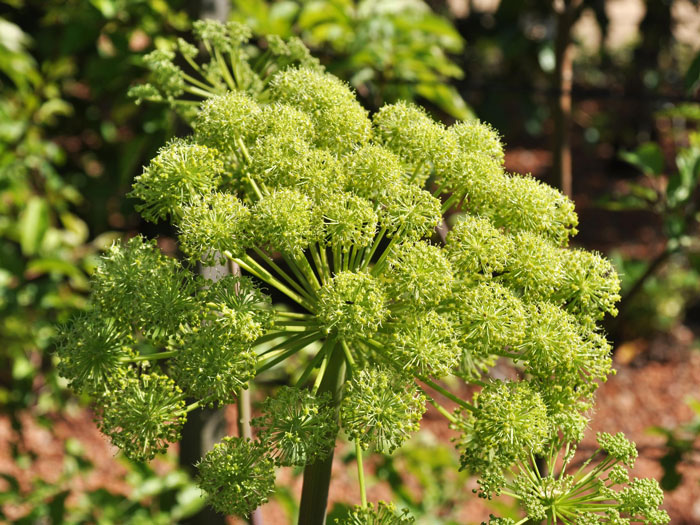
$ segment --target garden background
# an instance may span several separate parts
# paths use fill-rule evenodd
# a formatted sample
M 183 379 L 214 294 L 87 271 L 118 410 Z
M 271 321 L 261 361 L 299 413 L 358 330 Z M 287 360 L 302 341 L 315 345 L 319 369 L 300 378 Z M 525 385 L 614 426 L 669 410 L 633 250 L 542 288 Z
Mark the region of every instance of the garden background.
M 147 77 L 142 54 L 188 34 L 196 17 L 230 18 L 248 23 L 258 34 L 300 35 L 331 72 L 350 82 L 369 111 L 400 98 L 414 99 L 446 123 L 474 116 L 492 124 L 504 136 L 507 170 L 535 175 L 572 195 L 581 221 L 574 243 L 612 257 L 623 280 L 621 313 L 607 323 L 618 374 L 601 387 L 589 435 L 609 429 L 621 430 L 641 448 L 635 475 L 657 477 L 667 491 L 665 506 L 675 524 L 700 523 L 700 468 L 695 447 L 700 425 L 700 244 L 698 233 L 700 193 L 700 103 L 700 5 L 688 0 L 531 0 L 371 1 L 331 0 L 198 2 L 149 0 L 1 0 L 0 5 L 0 399 L 0 519 L 13 523 L 202 523 L 202 501 L 187 469 L 178 467 L 179 459 L 212 438 L 199 435 L 150 465 L 127 461 L 96 430 L 86 400 L 73 397 L 55 372 L 52 342 L 58 324 L 85 306 L 88 279 L 100 253 L 116 239 L 138 233 L 159 237 L 162 251 L 177 254 L 173 231 L 141 221 L 126 195 L 135 176 L 167 139 L 187 129 L 165 105 L 134 103 L 127 89 Z M 429 410 L 420 433 L 394 455 L 370 460 L 370 499 L 390 498 L 412 511 L 420 523 L 478 523 L 492 512 L 507 514 L 510 510 L 471 496 L 475 483 L 466 473 L 454 474 L 459 463 L 448 433 Z M 300 487 L 299 471 L 283 471 L 284 487 L 263 511 L 269 523 L 289 522 Z M 339 468 L 330 490 L 334 513 L 358 502 L 352 470 Z M 208 433 L 235 432 L 235 407 L 225 412 L 201 415 Z M 352 459 L 349 447 L 335 455 L 339 465 Z

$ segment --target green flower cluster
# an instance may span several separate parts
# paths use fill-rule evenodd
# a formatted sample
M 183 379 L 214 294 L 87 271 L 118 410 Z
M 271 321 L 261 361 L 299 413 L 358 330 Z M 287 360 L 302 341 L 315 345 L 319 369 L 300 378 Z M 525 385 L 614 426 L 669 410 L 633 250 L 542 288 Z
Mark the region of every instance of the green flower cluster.
M 575 446 L 567 444 L 562 455 L 558 447 L 562 442 L 554 443 L 543 456 L 546 464 L 546 474 L 537 466 L 534 455 L 520 460 L 514 468 L 514 478 L 504 482 L 503 490 L 521 502 L 526 511 L 528 520 L 577 525 L 588 525 L 608 523 L 629 525 L 633 523 L 641 523 L 649 525 L 667 525 L 670 521 L 668 514 L 659 508 L 663 501 L 663 494 L 657 481 L 652 479 L 630 479 L 628 468 L 632 466 L 637 455 L 636 447 L 620 433 L 614 436 L 603 433 L 598 435 L 599 448 L 576 470 L 567 473 L 575 453 Z M 516 523 L 492 517 L 491 523 Z M 605 455 L 597 464 L 593 465 L 593 459 L 600 455 Z
M 258 360 L 251 344 L 269 331 L 273 323 L 269 298 L 247 277 L 229 277 L 215 283 L 205 281 L 188 270 L 175 259 L 162 254 L 155 242 L 135 237 L 124 244 L 116 243 L 101 260 L 93 277 L 92 310 L 75 318 L 63 328 L 56 342 L 59 372 L 68 379 L 72 388 L 91 394 L 97 399 L 100 429 L 129 456 L 136 459 L 150 459 L 167 448 L 167 444 L 178 440 L 187 412 L 198 405 L 230 402 L 255 374 Z M 185 397 L 197 398 L 197 405 L 185 406 Z M 156 366 L 163 362 L 170 362 L 171 366 Z
M 399 512 L 392 503 L 379 501 L 376 508 L 370 503 L 364 506 L 356 506 L 346 518 L 336 519 L 335 523 L 339 525 L 410 525 L 415 523 L 415 519 L 409 515 L 407 510 Z
M 302 466 L 327 457 L 334 448 L 338 429 L 335 412 L 329 394 L 315 396 L 308 391 L 284 386 L 275 397 L 268 397 L 262 406 L 262 416 L 253 420 L 253 425 L 260 428 L 260 440 L 275 447 L 271 455 L 278 466 Z
M 164 100 L 184 111 L 194 128 L 191 136 L 168 143 L 137 179 L 132 194 L 146 220 L 169 219 L 177 229 L 182 250 L 193 263 L 235 262 L 246 275 L 208 284 L 141 237 L 113 247 L 94 275 L 93 311 L 66 329 L 58 347 L 62 370 L 75 387 L 93 392 L 105 404 L 102 428 L 130 453 L 146 458 L 176 436 L 177 425 L 193 406 L 229 402 L 257 375 L 285 361 L 299 367 L 294 386 L 263 403 L 263 415 L 256 420 L 259 441 L 230 438 L 218 445 L 200 464 L 202 485 L 219 511 L 246 515 L 273 492 L 274 465 L 306 465 L 331 453 L 339 425 L 356 444 L 361 473 L 363 448 L 391 452 L 417 430 L 428 401 L 458 429 L 462 466 L 481 476 L 482 494 L 518 493 L 533 521 L 556 512 L 563 521 L 602 515 L 597 507 L 575 506 L 575 494 L 608 490 L 601 473 L 629 451 L 611 437 L 600 444 L 608 454 L 588 475 L 511 478 L 516 469 L 528 469 L 536 454 L 553 454 L 580 441 L 598 382 L 612 373 L 608 344 L 597 323 L 607 314 L 615 315 L 620 283 L 610 263 L 600 255 L 566 247 L 578 224 L 571 200 L 533 178 L 504 173 L 503 148 L 495 130 L 476 120 L 445 127 L 416 106 L 402 102 L 384 107 L 370 118 L 346 84 L 323 71 L 296 42 L 270 38 L 264 53 L 247 44 L 250 34 L 243 26 L 207 21 L 195 26 L 209 61 L 200 66 L 198 48 L 180 41 L 178 51 L 188 70 L 175 65 L 173 51 L 156 51 L 147 58 L 155 84 L 138 89 L 141 95 Z M 658 517 L 656 492 L 634 481 L 612 497 L 604 512 Z M 482 387 L 469 402 L 454 395 L 437 381 L 453 374 Z M 520 368 L 520 380 L 507 382 L 488 379 L 489 371 L 498 358 L 510 359 Z M 393 509 L 364 507 L 356 512 L 358 523 L 397 523 Z M 443 243 L 435 234 L 448 210 L 460 215 Z M 280 306 L 260 291 L 260 283 L 295 306 Z M 441 405 L 441 395 L 459 406 L 456 415 Z M 567 511 L 560 512 L 562 494 L 569 494 Z M 181 405 L 182 395 L 197 399 L 192 406 Z

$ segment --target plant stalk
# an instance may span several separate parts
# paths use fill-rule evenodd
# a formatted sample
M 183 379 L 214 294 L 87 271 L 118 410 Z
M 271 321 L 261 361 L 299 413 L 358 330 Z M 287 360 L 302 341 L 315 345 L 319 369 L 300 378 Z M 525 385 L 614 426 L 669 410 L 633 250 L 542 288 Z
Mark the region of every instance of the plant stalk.
M 333 459 L 334 452 L 332 452 L 325 460 L 319 461 L 307 466 L 304 471 L 304 476 L 298 523 L 302 525 L 324 525 L 325 521 Z M 331 351 L 331 355 L 318 392 L 330 392 L 333 397 L 333 404 L 338 407 L 341 397 L 341 391 L 345 374 L 345 363 L 344 354 L 340 345 L 336 345 Z

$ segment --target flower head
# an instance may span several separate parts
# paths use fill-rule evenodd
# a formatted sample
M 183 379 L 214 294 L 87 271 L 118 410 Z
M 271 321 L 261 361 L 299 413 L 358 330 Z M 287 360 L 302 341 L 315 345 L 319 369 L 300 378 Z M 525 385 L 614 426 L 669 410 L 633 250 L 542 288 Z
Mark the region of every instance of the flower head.
M 399 512 L 392 503 L 387 503 L 381 500 L 375 508 L 371 502 L 364 506 L 355 506 L 354 508 L 346 518 L 336 519 L 335 523 L 339 525 L 410 525 L 415 523 L 415 519 L 405 510 Z
M 138 377 L 127 377 L 120 381 L 111 391 L 104 394 L 101 399 L 101 417 L 99 424 L 101 431 L 110 437 L 113 444 L 122 449 L 128 457 L 141 461 L 150 460 L 158 453 L 164 452 L 170 443 L 179 441 L 181 428 L 185 420 L 185 405 L 183 393 L 173 380 L 159 374 L 145 374 Z
M 347 384 L 345 394 L 341 403 L 341 419 L 342 427 L 352 440 L 358 441 L 364 450 L 373 444 L 378 450 L 389 453 L 400 447 L 410 434 L 418 430 L 420 420 L 425 410 L 425 397 L 418 391 L 413 383 L 387 369 L 362 369 L 353 376 Z
M 317 317 L 325 329 L 336 332 L 343 337 L 350 338 L 372 335 L 379 327 L 388 314 L 386 306 L 387 297 L 380 283 L 368 273 L 340 272 L 325 286 L 320 290 Z
M 208 193 L 216 189 L 220 182 L 224 167 L 217 151 L 202 145 L 188 143 L 182 140 L 174 140 L 159 150 L 158 154 L 135 180 L 132 191 L 129 195 L 143 201 L 135 206 L 143 217 L 152 222 L 157 222 L 169 216 L 179 219 L 182 206 L 190 200 L 194 195 Z
M 271 448 L 271 456 L 279 466 L 303 466 L 327 457 L 334 448 L 338 430 L 337 415 L 329 394 L 313 395 L 309 391 L 283 386 L 274 397 L 268 397 L 262 407 L 262 416 L 253 421 L 253 425 L 260 429 L 259 439 Z
M 108 382 L 115 378 L 126 377 L 128 370 L 124 363 L 125 360 L 135 355 L 131 334 L 125 330 L 112 318 L 105 319 L 103 312 L 93 310 L 73 318 L 68 324 L 63 326 L 56 341 L 56 352 L 60 360 L 58 367 L 59 374 L 67 379 L 71 387 L 76 391 L 86 391 L 92 393 L 99 393 L 107 388 Z
M 204 456 L 197 466 L 199 472 L 198 481 L 200 487 L 207 493 L 210 504 L 220 513 L 247 516 L 256 508 L 267 501 L 269 497 L 274 491 L 275 474 L 273 461 L 266 454 L 266 447 L 261 442 L 235 437 L 226 437 Z

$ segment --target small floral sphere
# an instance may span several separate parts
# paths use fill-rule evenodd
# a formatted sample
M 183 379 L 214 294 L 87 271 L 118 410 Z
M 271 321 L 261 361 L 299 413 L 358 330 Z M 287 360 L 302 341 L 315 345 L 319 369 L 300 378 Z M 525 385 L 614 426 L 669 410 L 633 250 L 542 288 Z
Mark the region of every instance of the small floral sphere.
M 260 106 L 248 95 L 240 91 L 236 91 L 212 97 L 203 102 L 194 124 L 195 136 L 198 143 L 215 149 L 227 157 L 229 161 L 236 159 L 242 155 L 238 141 L 240 139 L 247 143 L 256 135 L 256 128 L 250 124 L 261 111 Z
M 447 298 L 452 294 L 453 276 L 451 265 L 440 248 L 423 241 L 405 243 L 397 246 L 388 257 L 388 270 L 385 275 L 389 292 L 394 299 L 419 307 L 434 305 Z
M 629 441 L 621 432 L 614 435 L 607 433 L 598 433 L 596 437 L 599 447 L 609 455 L 617 460 L 622 462 L 629 467 L 633 467 L 638 454 L 635 443 Z
M 182 346 L 178 349 L 171 368 L 171 372 L 178 382 L 186 388 L 188 394 L 199 399 L 208 399 L 210 404 L 216 402 L 223 404 L 234 402 L 239 388 L 247 388 L 247 382 L 255 376 L 257 359 L 249 345 L 240 342 L 228 329 L 225 324 L 214 322 L 206 322 L 200 326 L 192 328 L 182 335 Z
M 271 307 L 271 298 L 260 290 L 250 277 L 228 275 L 216 282 L 205 281 L 206 288 L 201 291 L 200 295 L 208 310 L 206 317 L 207 321 L 222 325 L 230 338 L 244 344 L 252 343 L 267 332 L 273 325 L 273 313 Z
M 388 369 L 360 369 L 347 384 L 345 394 L 341 403 L 341 422 L 343 428 L 351 439 L 358 442 L 365 450 L 373 444 L 378 451 L 391 453 L 403 444 L 410 434 L 418 430 L 420 421 L 425 410 L 425 398 L 417 389 L 413 382 Z
M 107 388 L 108 382 L 116 378 L 126 377 L 128 370 L 123 361 L 135 356 L 131 334 L 119 326 L 115 320 L 110 318 L 104 319 L 104 312 L 93 310 L 73 318 L 70 323 L 62 327 L 56 342 L 56 353 L 60 360 L 58 366 L 59 374 L 69 380 L 70 387 L 77 392 L 86 392 L 98 394 Z
M 270 95 L 272 100 L 292 105 L 306 112 L 310 115 L 315 127 L 317 145 L 339 152 L 346 151 L 357 145 L 363 145 L 369 141 L 371 130 L 371 123 L 364 108 L 360 105 L 352 91 L 347 84 L 336 77 L 316 70 L 302 67 L 297 69 L 291 68 L 276 74 L 270 84 Z
M 141 333 L 159 345 L 178 332 L 179 327 L 195 321 L 197 317 L 197 310 L 194 300 L 199 281 L 175 259 L 164 255 L 153 240 L 147 240 L 139 235 L 124 243 L 115 243 L 101 259 L 93 278 L 93 300 L 104 314 Z
M 545 239 L 540 236 L 530 232 L 521 232 L 513 236 L 513 247 L 505 271 L 497 280 L 521 294 L 524 299 L 529 301 L 548 300 L 556 295 L 561 287 L 564 276 L 561 259 L 557 248 Z
M 253 209 L 253 218 L 251 222 L 255 238 L 261 243 L 288 255 L 301 255 L 302 251 L 320 238 L 322 226 L 320 211 L 316 208 L 310 198 L 295 189 L 280 189 L 266 196 L 257 203 Z
M 496 466 L 506 468 L 513 463 L 541 450 L 551 431 L 550 421 L 547 416 L 547 409 L 538 393 L 526 381 L 512 382 L 493 381 L 474 397 L 475 412 L 467 414 L 462 424 L 463 435 L 459 443 L 462 452 L 461 461 L 463 467 L 467 467 L 478 473 L 486 472 Z
M 220 183 L 224 167 L 217 151 L 202 145 L 189 143 L 183 140 L 176 139 L 160 149 L 158 154 L 135 180 L 132 191 L 129 196 L 140 199 L 142 203 L 137 204 L 136 208 L 147 221 L 156 222 L 169 217 L 180 218 L 182 204 L 194 195 L 214 191 Z
M 574 204 L 569 198 L 554 188 L 528 176 L 513 175 L 503 178 L 499 193 L 494 194 L 494 200 L 486 203 L 474 202 L 474 212 L 488 216 L 497 227 L 503 227 L 512 232 L 529 232 L 539 235 L 558 246 L 566 246 L 570 237 L 577 233 L 578 218 L 574 210 Z
M 400 182 L 403 176 L 403 169 L 400 159 L 391 151 L 383 147 L 371 143 L 357 150 L 346 156 L 347 170 L 350 175 L 348 179 L 346 189 L 364 198 L 381 200 L 383 195 Z
M 408 241 L 415 240 L 431 236 L 435 228 L 442 221 L 441 202 L 429 192 L 413 184 L 400 183 L 392 187 L 382 200 L 382 206 L 378 212 L 379 216 L 380 227 L 385 229 L 391 235 L 399 236 Z
M 480 279 L 489 279 L 495 274 L 499 274 L 503 272 L 509 259 L 514 244 L 511 237 L 502 233 L 487 218 L 465 215 L 460 220 L 447 235 L 445 248 L 448 258 L 458 272 L 459 277 L 463 280 Z
M 487 123 L 482 122 L 477 119 L 458 122 L 449 128 L 449 131 L 455 135 L 460 150 L 471 154 L 476 153 L 487 155 L 502 164 L 505 157 L 503 145 L 498 132 L 491 126 Z
M 243 516 L 247 516 L 256 508 L 267 501 L 270 495 L 274 492 L 275 474 L 273 460 L 266 456 L 267 447 L 258 441 L 234 437 L 226 437 L 204 456 L 197 466 L 199 472 L 198 481 L 199 485 L 208 495 L 209 504 L 220 513 Z
M 615 305 L 620 299 L 620 280 L 611 262 L 595 252 L 590 252 L 580 249 L 561 249 L 560 253 L 563 266 L 563 274 L 562 285 L 555 297 L 566 305 L 567 310 L 578 318 L 582 323 L 592 327 L 607 314 L 614 316 L 618 313 Z
M 377 280 L 367 273 L 357 273 L 347 271 L 339 273 L 325 286 L 319 291 L 318 310 L 317 317 L 324 328 L 330 332 L 336 332 L 342 337 L 352 339 L 358 337 L 369 336 L 375 333 L 389 313 L 386 307 L 387 298 L 383 288 Z
M 235 195 L 216 192 L 211 194 L 193 197 L 189 204 L 183 207 L 182 218 L 178 225 L 180 233 L 179 237 L 181 249 L 194 261 L 201 261 L 206 264 L 224 263 L 226 259 L 222 254 L 228 252 L 237 257 L 244 253 L 250 238 L 248 234 L 250 218 L 250 211 Z
M 407 165 L 410 173 L 409 182 L 419 187 L 423 187 L 430 174 L 433 166 L 445 163 L 452 153 L 456 152 L 456 142 L 453 136 L 447 132 L 443 125 L 435 121 L 426 113 L 424 109 L 411 103 L 400 101 L 396 103 L 383 106 L 373 117 L 376 136 L 381 145 L 397 154 Z
M 376 509 L 371 502 L 364 506 L 355 506 L 346 517 L 334 520 L 337 525 L 410 525 L 415 523 L 415 519 L 405 509 L 399 512 L 396 508 L 393 503 L 387 503 L 383 501 L 379 501 Z
M 101 419 L 99 423 L 101 431 L 110 437 L 113 444 L 122 449 L 127 456 L 134 460 L 145 461 L 152 459 L 157 454 L 165 451 L 170 443 L 179 441 L 181 428 L 185 421 L 185 403 L 183 393 L 173 380 L 165 376 L 156 374 L 144 374 L 139 377 L 128 377 L 119 382 L 112 390 L 102 395 L 101 402 Z
M 453 372 L 460 362 L 461 350 L 457 343 L 457 339 L 452 320 L 448 316 L 440 314 L 433 310 L 426 312 L 418 312 L 404 317 L 400 323 L 396 323 L 389 335 L 386 343 L 394 360 L 402 365 L 405 371 L 417 374 L 422 376 L 443 377 Z
M 351 247 L 362 248 L 369 246 L 375 238 L 378 218 L 371 202 L 354 194 L 345 192 L 330 195 L 324 202 L 323 212 L 324 220 L 324 227 L 328 244 L 340 247 L 343 252 L 347 253 Z
M 473 356 L 485 357 L 490 355 L 517 348 L 522 344 L 527 326 L 526 309 L 518 297 L 507 288 L 496 283 L 481 282 L 475 286 L 466 286 L 458 290 L 455 296 L 457 307 L 457 336 L 460 344 L 465 352 Z
M 270 455 L 278 466 L 303 466 L 327 457 L 334 448 L 338 427 L 336 411 L 333 406 L 330 394 L 315 395 L 306 390 L 282 386 L 275 397 L 268 397 L 262 407 L 262 416 L 251 423 L 260 430 L 258 438 L 270 448 Z

